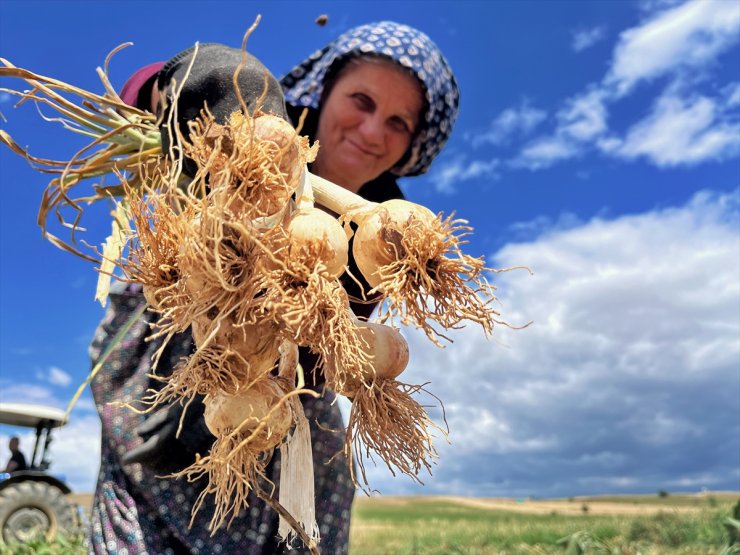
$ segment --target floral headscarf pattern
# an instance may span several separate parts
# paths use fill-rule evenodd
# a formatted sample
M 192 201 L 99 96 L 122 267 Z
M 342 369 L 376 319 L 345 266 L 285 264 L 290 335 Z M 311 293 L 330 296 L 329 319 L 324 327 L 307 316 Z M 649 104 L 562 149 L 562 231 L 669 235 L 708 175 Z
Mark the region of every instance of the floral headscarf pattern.
M 322 49 L 317 51 L 281 79 L 286 102 L 293 105 L 318 109 L 327 73 L 335 61 L 351 55 L 375 55 L 389 58 L 412 72 L 422 83 L 426 98 L 427 110 L 423 118 L 424 125 L 412 144 L 409 160 L 402 166 L 391 171 L 398 176 L 411 176 L 425 173 L 448 139 L 457 115 L 459 96 L 457 84 L 449 64 L 438 48 L 427 35 L 409 26 L 387 21 L 358 26 L 341 35 L 334 41 Z

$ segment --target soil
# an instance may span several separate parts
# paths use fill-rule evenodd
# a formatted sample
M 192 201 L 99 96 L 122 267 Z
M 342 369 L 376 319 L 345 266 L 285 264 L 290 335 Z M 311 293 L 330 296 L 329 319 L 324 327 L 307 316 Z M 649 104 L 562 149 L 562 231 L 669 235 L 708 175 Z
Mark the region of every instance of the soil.
M 665 504 L 656 505 L 647 504 L 592 501 L 585 502 L 575 499 L 571 501 L 527 500 L 519 501 L 508 499 L 483 499 L 459 497 L 451 497 L 447 500 L 469 507 L 502 510 L 534 514 L 580 514 L 584 513 L 602 515 L 645 515 L 654 514 L 662 511 L 689 512 L 696 511 L 697 507 L 672 506 Z M 588 507 L 585 512 L 583 506 Z
M 79 505 L 86 511 L 88 512 L 92 506 L 93 493 L 73 493 L 67 495 L 68 502 Z
M 392 496 L 381 496 L 369 498 L 360 495 L 356 497 L 356 504 L 381 503 L 387 505 L 402 505 L 423 502 L 441 502 L 454 503 L 467 507 L 535 514 L 552 514 L 633 515 L 649 515 L 661 512 L 696 512 L 708 507 L 705 497 L 711 495 L 722 501 L 736 502 L 740 497 L 740 493 L 730 492 L 715 492 L 711 494 L 684 494 L 672 501 L 670 497 L 662 499 L 654 496 L 628 496 L 624 501 L 614 500 L 613 496 L 603 500 L 596 497 L 582 498 L 576 497 L 569 500 L 534 500 L 530 499 L 518 500 L 507 498 L 481 498 L 450 496 L 424 496 L 414 497 Z M 686 502 L 686 497 L 697 497 L 696 504 Z

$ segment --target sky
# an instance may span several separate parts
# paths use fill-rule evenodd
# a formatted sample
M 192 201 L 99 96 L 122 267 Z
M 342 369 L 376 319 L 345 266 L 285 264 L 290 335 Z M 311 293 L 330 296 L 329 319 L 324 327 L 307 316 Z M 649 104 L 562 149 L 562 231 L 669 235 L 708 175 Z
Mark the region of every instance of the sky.
M 421 485 L 379 467 L 369 469 L 370 486 L 382 494 L 441 494 L 498 497 L 564 497 L 593 494 L 740 489 L 740 3 L 729 0 L 512 1 L 236 2 L 49 2 L 4 0 L 0 28 L 0 55 L 18 66 L 97 92 L 103 92 L 96 70 L 116 46 L 132 41 L 109 62 L 110 81 L 118 88 L 137 67 L 168 58 L 198 41 L 236 45 L 259 13 L 262 18 L 247 47 L 278 77 L 343 31 L 361 23 L 390 19 L 424 30 L 446 54 L 461 89 L 460 113 L 450 142 L 427 174 L 401 183 L 410 200 L 469 221 L 474 231 L 465 252 L 484 257 L 491 268 L 527 265 L 531 270 L 491 275 L 503 318 L 514 324 L 533 323 L 524 330 L 497 328 L 489 339 L 474 325 L 454 333 L 444 349 L 435 348 L 419 331 L 403 329 L 412 353 L 404 381 L 425 384 L 443 403 L 450 436 L 434 441 L 440 455 Z M 104 309 L 94 301 L 96 274 L 93 265 L 61 251 L 43 239 L 35 218 L 47 179 L 4 147 L 0 151 L 0 181 L 4 197 L 0 207 L 0 400 L 66 406 L 90 369 L 87 348 Z M 90 393 L 86 390 L 52 446 L 53 468 L 78 491 L 93 491 L 99 460 L 99 422 Z M 38 157 L 69 158 L 82 143 L 28 103 L 16 108 L 10 95 L 0 92 L 1 127 Z M 86 241 L 100 245 L 110 229 L 106 206 L 85 211 Z M 9 428 L 0 426 L 0 459 L 7 460 Z M 430 414 L 441 423 L 440 405 L 430 396 Z M 23 89 L 23 83 L 4 78 L 0 86 Z M 329 17 L 325 27 L 314 22 L 322 13 Z M 30 447 L 30 435 L 21 433 L 23 445 Z

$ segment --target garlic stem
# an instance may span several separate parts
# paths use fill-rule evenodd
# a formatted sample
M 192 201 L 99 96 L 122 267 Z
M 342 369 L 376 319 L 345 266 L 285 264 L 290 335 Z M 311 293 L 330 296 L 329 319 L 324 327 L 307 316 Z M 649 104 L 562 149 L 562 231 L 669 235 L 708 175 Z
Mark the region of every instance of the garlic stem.
M 364 199 L 358 195 L 342 187 L 316 175 L 308 172 L 313 191 L 313 194 L 317 203 L 338 214 L 346 216 L 354 221 L 363 219 L 361 216 L 378 206 L 378 204 Z
M 294 343 L 288 340 L 284 340 L 279 347 L 280 359 L 278 369 L 278 373 L 279 377 L 286 379 L 291 386 L 295 386 L 297 369 L 299 365 L 299 353 L 297 344 Z
M 305 208 L 313 208 L 314 204 L 314 196 L 312 184 L 307 167 L 305 167 L 302 173 L 301 179 L 298 187 L 296 190 L 296 204 L 298 209 Z

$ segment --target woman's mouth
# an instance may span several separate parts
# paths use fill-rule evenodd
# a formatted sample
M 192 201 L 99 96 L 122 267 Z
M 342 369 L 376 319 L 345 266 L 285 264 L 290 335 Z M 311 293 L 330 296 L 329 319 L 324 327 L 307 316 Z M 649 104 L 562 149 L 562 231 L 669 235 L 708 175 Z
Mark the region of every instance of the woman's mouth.
M 362 146 L 356 142 L 348 139 L 346 141 L 351 147 L 359 152 L 364 155 L 367 156 L 377 157 L 379 155 L 374 152 Z

